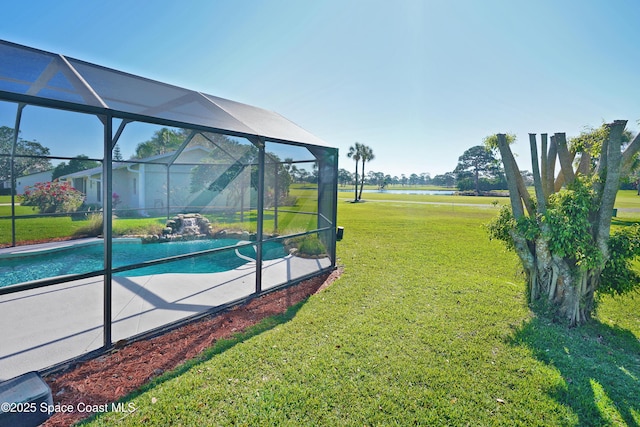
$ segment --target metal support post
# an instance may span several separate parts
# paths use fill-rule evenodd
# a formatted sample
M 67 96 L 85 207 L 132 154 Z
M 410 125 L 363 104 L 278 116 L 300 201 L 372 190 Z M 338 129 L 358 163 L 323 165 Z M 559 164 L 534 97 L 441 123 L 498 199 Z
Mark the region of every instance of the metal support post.
M 262 253 L 264 210 L 264 198 L 265 184 L 264 180 L 265 172 L 265 139 L 258 137 L 258 153 L 257 206 L 256 249 L 256 293 L 260 293 L 262 290 Z
M 109 114 L 104 122 L 104 147 L 103 170 L 103 230 L 104 252 L 104 293 L 103 297 L 104 301 L 103 307 L 104 313 L 103 327 L 104 349 L 110 348 L 112 344 L 112 236 L 112 191 L 113 187 L 112 182 L 112 126 L 113 118 Z

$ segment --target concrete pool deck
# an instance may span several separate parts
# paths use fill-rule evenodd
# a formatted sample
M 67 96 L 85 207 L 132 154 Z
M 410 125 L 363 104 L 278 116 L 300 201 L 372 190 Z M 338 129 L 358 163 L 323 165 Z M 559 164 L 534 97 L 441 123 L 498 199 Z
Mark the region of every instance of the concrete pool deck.
M 39 371 L 98 349 L 103 346 L 103 281 L 102 276 L 0 296 L 0 381 L 31 371 Z M 126 339 L 246 297 L 255 292 L 256 262 L 248 262 L 239 268 L 219 273 L 191 274 L 175 273 L 130 277 L 114 277 L 112 281 L 112 342 Z M 262 262 L 262 289 L 266 290 L 330 267 L 329 258 L 307 259 L 290 256 Z M 45 247 L 40 245 L 11 248 L 11 251 L 24 253 Z M 61 247 L 57 242 L 46 247 Z

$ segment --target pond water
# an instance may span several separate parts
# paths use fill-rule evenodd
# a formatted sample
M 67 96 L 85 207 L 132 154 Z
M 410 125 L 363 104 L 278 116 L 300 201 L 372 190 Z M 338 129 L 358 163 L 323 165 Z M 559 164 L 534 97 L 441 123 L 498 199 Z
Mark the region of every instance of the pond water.
M 405 194 L 428 195 L 454 195 L 456 191 L 452 190 L 419 190 L 405 189 L 401 190 L 397 189 L 387 189 L 379 190 L 365 189 L 362 193 L 368 193 L 391 194 Z M 340 189 L 339 192 L 347 192 L 354 193 L 353 189 L 348 190 L 346 189 Z
M 0 257 L 0 287 L 63 275 L 86 273 L 103 269 L 103 243 L 97 242 L 93 244 L 67 247 L 62 250 L 47 250 L 14 257 Z M 126 239 L 126 241 L 113 240 L 113 268 L 164 258 L 217 248 L 235 246 L 240 241 L 233 239 L 213 239 L 144 244 L 138 239 Z M 250 245 L 248 246 L 193 258 L 165 263 L 117 273 L 116 276 L 136 276 L 169 273 L 208 273 L 225 271 L 237 268 L 245 264 L 248 258 L 255 259 L 255 249 Z M 284 247 L 279 242 L 265 242 L 263 246 L 263 260 L 280 258 L 286 255 Z

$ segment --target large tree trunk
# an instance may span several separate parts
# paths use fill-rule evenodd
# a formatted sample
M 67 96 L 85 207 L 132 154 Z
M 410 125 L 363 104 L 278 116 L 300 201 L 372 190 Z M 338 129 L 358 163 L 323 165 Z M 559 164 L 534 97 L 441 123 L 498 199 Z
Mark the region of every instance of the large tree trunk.
M 361 200 L 363 188 L 365 183 L 365 163 L 366 161 L 363 157 L 362 162 L 361 182 L 360 189 L 358 197 L 358 200 Z
M 355 180 L 355 189 L 354 202 L 357 202 L 358 200 L 358 166 L 359 160 L 356 160 Z
M 565 259 L 557 256 L 552 256 L 548 249 L 547 242 L 539 238 L 536 242 L 536 256 L 533 260 L 533 268 L 528 276 L 529 302 L 534 305 L 541 305 L 545 308 L 550 308 L 554 316 L 561 320 L 566 321 L 570 327 L 585 323 L 590 317 L 593 309 L 594 291 L 597 286 L 597 279 L 601 273 L 600 269 L 588 270 L 581 273 L 571 269 Z
M 498 144 L 506 174 L 513 216 L 517 221 L 523 219 L 535 220 L 540 231 L 535 238 L 527 239 L 517 226 L 509 231 L 513 246 L 521 261 L 527 278 L 529 303 L 537 306 L 542 303 L 558 318 L 567 321 L 570 327 L 585 323 L 591 316 L 594 306 L 594 294 L 598 287 L 602 271 L 609 255 L 608 246 L 612 213 L 622 168 L 630 163 L 629 159 L 640 149 L 640 140 L 636 138 L 623 154 L 621 150 L 621 136 L 627 121 L 616 121 L 608 125 L 609 137 L 603 144 L 600 157 L 594 170 L 590 170 L 591 158 L 588 153 L 583 153 L 581 160 L 575 171 L 572 166 L 576 153 L 569 150 L 564 133 L 555 134 L 547 145 L 547 134 L 542 135 L 541 170 L 538 161 L 538 153 L 535 134 L 530 134 L 530 143 L 535 194 L 535 203 L 531 200 L 504 134 L 498 134 Z M 558 255 L 551 252 L 549 224 L 542 220 L 546 211 L 550 195 L 576 180 L 581 175 L 591 175 L 599 178 L 593 186 L 595 206 L 591 206 L 590 227 L 590 238 L 602 257 L 597 264 L 586 268 L 580 268 L 574 254 Z M 553 174 L 557 161 L 561 168 L 555 180 Z
M 478 195 L 480 194 L 479 183 L 479 170 L 477 169 L 476 168 L 474 177 L 475 185 L 475 194 Z

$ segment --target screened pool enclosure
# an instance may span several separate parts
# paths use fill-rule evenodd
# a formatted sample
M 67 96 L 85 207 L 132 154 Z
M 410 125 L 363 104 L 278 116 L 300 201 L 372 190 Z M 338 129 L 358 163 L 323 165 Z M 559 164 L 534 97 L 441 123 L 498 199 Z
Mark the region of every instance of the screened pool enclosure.
M 335 264 L 338 150 L 274 112 L 0 40 L 0 297 L 1 340 L 0 380 L 31 370 L 40 370 L 83 355 L 108 349 L 118 340 L 138 338 L 333 269 Z

